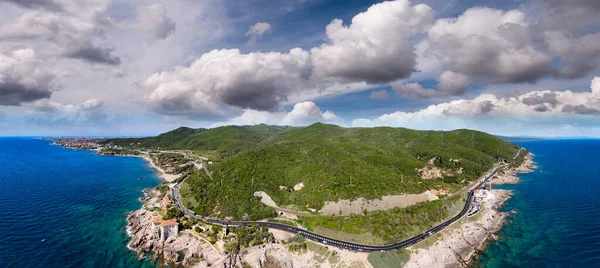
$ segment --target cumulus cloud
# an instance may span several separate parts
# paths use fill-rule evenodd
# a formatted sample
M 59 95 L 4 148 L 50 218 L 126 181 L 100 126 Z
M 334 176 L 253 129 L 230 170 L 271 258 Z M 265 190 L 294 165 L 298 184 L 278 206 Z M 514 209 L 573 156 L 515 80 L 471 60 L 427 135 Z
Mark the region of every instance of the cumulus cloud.
M 557 95 L 555 92 L 549 92 L 539 93 L 535 92 L 535 93 L 530 94 L 526 97 L 523 98 L 522 101 L 525 105 L 535 106 L 543 104 L 548 104 L 554 106 L 558 104 Z
M 393 90 L 399 95 L 410 98 L 429 98 L 441 95 L 440 93 L 434 89 L 424 88 L 418 83 L 404 83 L 401 81 L 391 83 L 391 85 Z
M 255 24 L 251 26 L 250 25 L 248 32 L 247 31 L 245 35 L 250 38 L 249 39 L 247 44 L 249 45 L 253 45 L 261 38 L 266 34 L 267 34 L 271 33 L 272 29 L 271 25 L 269 23 L 263 22 L 259 22 Z
M 545 39 L 548 44 L 550 51 L 559 56 L 562 62 L 563 66 L 554 72 L 558 78 L 565 78 L 569 79 L 580 78 L 592 71 L 597 69 L 600 64 L 600 33 L 590 34 L 578 37 L 573 37 L 572 34 L 558 31 L 547 31 L 544 35 Z
M 349 26 L 344 26 L 341 20 L 335 20 L 326 27 L 328 42 L 309 51 L 298 48 L 293 49 L 288 53 L 271 52 L 242 54 L 237 50 L 215 50 L 203 55 L 188 67 L 178 67 L 172 70 L 155 74 L 139 84 L 151 91 L 144 97 L 152 109 L 163 114 L 188 115 L 194 114 L 199 117 L 224 114 L 223 106 L 262 111 L 277 111 L 293 97 L 294 103 L 330 94 L 341 94 L 355 90 L 359 84 L 364 90 L 368 83 L 383 83 L 407 77 L 415 70 L 415 53 L 411 41 L 414 36 L 425 31 L 432 21 L 432 9 L 423 4 L 412 6 L 405 0 L 397 0 L 374 5 L 366 11 L 355 16 Z M 262 23 L 248 31 L 252 35 L 264 33 L 268 27 Z
M 470 8 L 458 17 L 439 19 L 427 32 L 430 47 L 426 50 L 426 54 L 437 58 L 447 71 L 464 76 L 473 81 L 481 83 L 532 83 L 543 77 L 555 77 L 561 79 L 573 79 L 580 78 L 596 70 L 600 64 L 600 36 L 595 26 L 600 20 L 597 15 L 600 9 L 597 1 L 582 0 L 566 1 L 540 1 L 530 9 L 536 11 L 528 13 L 518 10 L 503 11 L 496 9 L 478 7 Z M 442 88 L 443 82 L 437 87 Z
M 399 95 L 410 98 L 423 98 L 442 97 L 462 95 L 466 90 L 467 86 L 471 81 L 469 78 L 462 74 L 449 71 L 445 71 L 438 76 L 436 89 L 424 88 L 418 83 L 403 83 L 403 81 L 396 81 L 391 83 L 392 89 Z
M 317 122 L 341 124 L 342 120 L 338 115 L 328 110 L 324 112 L 313 102 L 308 101 L 295 104 L 293 108 L 290 112 L 282 111 L 271 112 L 265 111 L 258 111 L 250 109 L 244 110 L 242 114 L 227 121 L 212 126 L 229 125 L 254 125 L 264 123 L 264 124 L 279 125 L 292 125 L 296 126 L 307 125 Z
M 104 110 L 104 102 L 97 99 L 91 99 L 82 103 L 74 105 L 68 103 L 67 105 L 46 100 L 42 100 L 35 102 L 25 116 L 28 122 L 41 125 L 53 125 L 57 124 L 62 125 L 72 125 L 76 126 L 81 125 L 99 125 L 106 124 L 110 117 Z
M 100 46 L 94 43 L 95 39 L 103 37 L 108 25 L 110 25 L 110 20 L 103 15 L 107 5 L 108 0 L 95 0 L 91 1 L 75 0 L 58 0 L 54 1 L 26 1 L 20 6 L 36 8 L 32 10 L 25 10 L 18 16 L 0 25 L 0 40 L 31 39 L 51 44 L 47 52 L 70 58 L 78 59 L 92 63 L 115 65 L 120 64 L 120 57 L 113 55 L 114 49 Z M 48 8 L 52 5 L 59 8 Z
M 408 0 L 398 0 L 385 2 L 373 5 L 366 11 L 355 16 L 349 26 L 344 26 L 343 21 L 338 19 L 334 20 L 326 27 L 327 43 L 315 48 L 311 49 L 316 72 L 322 76 L 335 78 L 344 81 L 365 81 L 372 84 L 385 83 L 409 77 L 416 69 L 416 56 L 412 42 L 414 36 L 425 31 L 432 22 L 433 12 L 429 6 L 422 4 L 412 6 Z
M 372 99 L 387 99 L 387 90 L 375 90 L 371 92 L 370 97 Z
M 518 96 L 498 97 L 492 94 L 483 94 L 473 99 L 461 99 L 429 106 L 421 110 L 413 112 L 404 112 L 400 111 L 383 115 L 373 119 L 358 118 L 352 122 L 352 126 L 397 126 L 426 129 L 454 129 L 464 127 L 496 131 L 502 131 L 496 127 L 505 127 L 509 124 L 521 123 L 534 125 L 538 124 L 557 125 L 561 123 L 569 124 L 575 122 L 581 122 L 589 124 L 597 124 L 597 116 L 600 112 L 600 77 L 595 77 L 591 84 L 591 91 L 586 92 L 560 91 L 533 91 Z
M 6 54 L 0 53 L 0 105 L 11 105 L 16 106 L 20 105 L 24 102 L 29 102 L 50 97 L 52 93 L 57 87 L 56 78 L 61 74 L 58 70 L 37 58 L 34 50 L 30 49 L 16 50 Z
M 283 118 L 282 122 L 287 125 L 304 125 L 322 121 L 325 122 L 333 122 L 341 120 L 337 115 L 330 111 L 322 112 L 320 108 L 313 102 L 308 101 L 306 102 L 298 103 L 294 105 L 293 109 Z
M 431 46 L 428 52 L 437 57 L 448 70 L 466 75 L 480 81 L 489 81 L 495 83 L 515 83 L 536 81 L 551 70 L 552 57 L 537 48 L 530 32 L 530 28 L 525 14 L 517 10 L 505 11 L 487 8 L 470 8 L 457 18 L 439 19 L 428 32 L 429 39 Z
M 214 50 L 201 56 L 188 67 L 178 67 L 173 70 L 155 74 L 139 84 L 152 90 L 145 98 L 146 102 L 155 110 L 162 113 L 209 115 L 218 115 L 224 113 L 218 102 L 234 107 L 264 111 L 274 111 L 280 108 L 281 103 L 287 101 L 288 96 L 295 90 L 305 88 L 311 74 L 310 57 L 307 51 L 296 48 L 287 53 L 279 53 L 275 52 L 242 54 L 237 49 L 225 50 Z

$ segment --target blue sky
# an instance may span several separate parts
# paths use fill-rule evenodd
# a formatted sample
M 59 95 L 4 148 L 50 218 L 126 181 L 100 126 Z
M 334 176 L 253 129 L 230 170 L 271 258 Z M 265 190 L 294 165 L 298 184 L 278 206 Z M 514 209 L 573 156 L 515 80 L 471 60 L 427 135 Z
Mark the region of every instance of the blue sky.
M 351 127 L 387 126 L 442 130 L 468 128 L 504 135 L 561 136 L 600 136 L 600 78 L 600 33 L 597 1 L 585 0 L 473 1 L 418 1 L 294 0 L 278 1 L 256 0 L 176 0 L 172 1 L 132 0 L 0 0 L 0 136 L 31 135 L 153 135 L 181 126 L 206 127 L 263 123 L 297 125 L 325 122 Z

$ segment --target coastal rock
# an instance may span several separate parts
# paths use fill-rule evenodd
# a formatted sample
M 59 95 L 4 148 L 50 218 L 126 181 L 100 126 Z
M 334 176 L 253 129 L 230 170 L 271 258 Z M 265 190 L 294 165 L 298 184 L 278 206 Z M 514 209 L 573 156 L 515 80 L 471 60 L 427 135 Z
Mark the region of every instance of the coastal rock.
M 498 210 L 504 203 L 512 195 L 512 191 L 504 190 L 491 190 L 485 200 L 485 209 L 475 216 L 470 218 L 464 218 L 439 234 L 429 239 L 438 239 L 434 244 L 426 248 L 421 249 L 410 247 L 411 257 L 405 267 L 467 267 L 474 255 L 482 249 L 488 239 L 496 239 L 494 233 L 498 231 L 502 226 L 508 213 L 498 212 Z
M 139 259 L 147 256 L 151 256 L 153 260 L 159 260 L 164 263 L 179 264 L 186 266 L 201 267 L 223 267 L 225 261 L 225 257 L 207 241 L 192 232 L 187 230 L 182 231 L 177 237 L 169 237 L 164 243 L 160 237 L 160 229 L 152 223 L 152 212 L 146 208 L 155 206 L 160 204 L 158 196 L 161 192 L 153 190 L 149 190 L 143 199 L 145 208 L 140 209 L 133 212 L 128 216 L 127 221 L 128 225 L 127 229 L 128 233 L 132 238 L 127 247 L 136 252 Z
M 499 175 L 490 182 L 493 184 L 514 184 L 519 183 L 520 179 L 517 176 L 518 173 L 527 173 L 531 172 L 536 168 L 535 163 L 532 159 L 533 159 L 533 154 L 529 153 L 524 157 L 523 163 L 519 166 L 515 168 L 506 169 L 503 173 Z

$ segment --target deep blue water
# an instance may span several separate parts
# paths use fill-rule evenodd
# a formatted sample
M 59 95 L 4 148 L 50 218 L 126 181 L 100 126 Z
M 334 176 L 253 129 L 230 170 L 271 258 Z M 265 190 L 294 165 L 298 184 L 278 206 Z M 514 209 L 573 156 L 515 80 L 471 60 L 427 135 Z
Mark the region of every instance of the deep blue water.
M 65 149 L 42 140 L 11 138 L 0 138 L 0 248 L 0 267 L 155 267 L 151 262 L 137 260 L 133 252 L 126 249 L 128 239 L 125 229 L 127 213 L 140 207 L 141 189 L 157 186 L 161 182 L 152 170 L 140 158 L 91 156 L 92 152 Z M 489 244 L 475 266 L 484 267 L 600 267 L 600 165 L 600 140 L 571 140 L 567 141 L 540 141 L 517 143 L 537 155 L 534 159 L 539 167 L 535 172 L 520 175 L 521 183 L 500 187 L 515 190 L 514 197 L 508 200 L 503 210 L 517 212 L 499 233 L 502 239 Z
M 0 138 L 0 233 L 0 267 L 147 267 L 155 265 L 147 261 L 137 261 L 134 253 L 126 248 L 128 238 L 125 230 L 127 213 L 142 206 L 138 199 L 143 195 L 142 189 L 156 186 L 161 182 L 153 171 L 142 159 L 131 157 L 111 157 L 91 156 L 92 152 L 65 149 L 43 140 L 12 138 Z
M 600 140 L 559 140 L 557 141 L 538 141 L 517 143 L 536 155 L 533 160 L 540 166 L 535 172 L 520 175 L 521 180 L 519 184 L 500 187 L 514 190 L 514 197 L 508 200 L 503 209 L 505 211 L 515 210 L 517 214 L 511 216 L 510 220 L 500 232 L 501 239 L 489 244 L 476 266 L 485 267 L 600 267 Z

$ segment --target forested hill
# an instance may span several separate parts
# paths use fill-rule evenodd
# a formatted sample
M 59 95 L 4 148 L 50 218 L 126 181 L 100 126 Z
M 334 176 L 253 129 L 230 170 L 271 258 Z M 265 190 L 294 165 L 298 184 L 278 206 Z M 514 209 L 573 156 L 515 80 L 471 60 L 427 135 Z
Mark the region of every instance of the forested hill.
M 380 127 L 376 128 L 348 128 L 318 123 L 307 127 L 285 127 L 261 125 L 238 127 L 230 126 L 211 129 L 179 129 L 153 138 L 108 140 L 106 143 L 174 149 L 211 150 L 220 152 L 220 158 L 209 168 L 213 178 L 209 178 L 201 171 L 186 179 L 186 201 L 192 196 L 197 201 L 187 204 L 198 213 L 211 216 L 258 219 L 269 215 L 268 210 L 252 195 L 259 190 L 269 194 L 278 205 L 304 210 L 321 208 L 325 201 L 363 197 L 371 199 L 394 194 L 421 193 L 427 190 L 437 190 L 448 193 L 454 192 L 480 176 L 500 160 L 510 161 L 520 148 L 491 135 L 471 130 L 437 131 L 420 131 L 401 128 Z M 301 190 L 292 190 L 298 183 L 305 185 Z
M 133 149 L 151 149 L 174 150 L 191 150 L 207 152 L 215 152 L 218 158 L 229 156 L 254 147 L 259 143 L 273 136 L 291 128 L 286 126 L 272 126 L 262 124 L 253 126 L 226 126 L 209 129 L 194 129 L 186 127 L 182 127 L 162 134 L 155 137 L 139 138 L 118 138 L 106 140 L 100 143 L 106 145 L 110 144 Z

